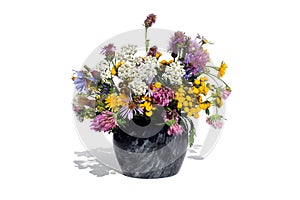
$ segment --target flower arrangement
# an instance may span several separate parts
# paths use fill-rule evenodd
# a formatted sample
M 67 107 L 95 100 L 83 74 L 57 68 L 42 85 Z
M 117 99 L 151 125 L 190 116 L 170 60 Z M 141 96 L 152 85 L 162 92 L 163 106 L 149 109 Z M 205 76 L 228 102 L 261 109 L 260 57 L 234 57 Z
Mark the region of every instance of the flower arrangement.
M 214 128 L 221 128 L 224 117 L 217 113 L 219 108 L 223 106 L 223 101 L 228 98 L 231 92 L 229 85 L 222 80 L 227 68 L 226 62 L 221 62 L 220 66 L 211 66 L 209 53 L 204 46 L 212 43 L 202 36 L 198 35 L 193 39 L 181 31 L 176 31 L 169 41 L 168 53 L 163 54 L 169 59 L 162 59 L 162 54 L 157 46 L 150 47 L 150 41 L 147 35 L 147 31 L 156 22 L 156 15 L 150 14 L 144 22 L 145 32 L 145 47 L 146 51 L 144 56 L 137 56 L 137 46 L 132 44 L 117 49 L 114 44 L 109 44 L 103 47 L 100 53 L 105 57 L 94 69 L 84 65 L 84 69 L 79 71 L 74 71 L 72 79 L 78 92 L 73 101 L 73 110 L 80 121 L 87 119 L 91 119 L 91 129 L 100 132 L 112 132 L 118 127 L 126 126 L 127 122 L 131 120 L 147 121 L 153 117 L 155 113 L 161 116 L 164 124 L 168 126 L 167 135 L 178 135 L 187 133 L 189 136 L 189 144 L 192 145 L 194 141 L 195 129 L 192 118 L 198 119 L 203 111 L 207 116 L 206 122 Z M 216 109 L 215 113 L 211 115 L 210 109 Z M 209 83 L 210 78 L 215 84 Z

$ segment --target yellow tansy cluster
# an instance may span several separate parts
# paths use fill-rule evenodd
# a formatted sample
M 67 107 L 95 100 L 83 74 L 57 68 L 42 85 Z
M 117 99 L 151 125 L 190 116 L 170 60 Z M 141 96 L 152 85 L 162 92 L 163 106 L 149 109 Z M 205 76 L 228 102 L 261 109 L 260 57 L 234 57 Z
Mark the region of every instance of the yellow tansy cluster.
M 218 72 L 218 78 L 220 78 L 224 76 L 226 71 L 227 65 L 224 61 L 222 61 Z
M 118 74 L 117 73 L 118 68 L 123 64 L 122 62 L 118 62 L 115 66 L 114 65 L 111 71 L 111 74 L 114 75 Z
M 199 106 L 196 95 L 195 94 L 193 90 L 182 86 L 178 88 L 178 89 L 175 93 L 175 99 L 178 100 L 177 108 L 179 109 L 183 109 L 187 114 L 189 116 L 194 116 L 195 118 L 199 118 L 199 113 L 201 109 Z

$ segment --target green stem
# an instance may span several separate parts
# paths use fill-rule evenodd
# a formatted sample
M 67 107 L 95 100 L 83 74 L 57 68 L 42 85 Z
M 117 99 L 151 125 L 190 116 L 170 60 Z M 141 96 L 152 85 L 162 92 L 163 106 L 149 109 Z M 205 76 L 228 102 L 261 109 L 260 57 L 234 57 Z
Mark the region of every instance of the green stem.
M 145 42 L 146 54 L 148 52 L 149 44 L 149 40 L 147 38 L 147 33 L 148 29 L 149 28 L 145 27 Z

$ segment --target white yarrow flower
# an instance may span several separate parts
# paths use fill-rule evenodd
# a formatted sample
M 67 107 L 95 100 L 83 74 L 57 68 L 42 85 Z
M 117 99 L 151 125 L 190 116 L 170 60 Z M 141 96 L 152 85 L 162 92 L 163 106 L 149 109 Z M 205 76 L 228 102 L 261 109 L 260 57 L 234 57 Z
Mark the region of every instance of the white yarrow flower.
M 185 73 L 184 66 L 179 64 L 180 63 L 174 62 L 169 65 L 171 66 L 166 66 L 165 71 L 162 76 L 165 80 L 169 80 L 172 85 L 181 85 L 182 83 L 182 78 Z

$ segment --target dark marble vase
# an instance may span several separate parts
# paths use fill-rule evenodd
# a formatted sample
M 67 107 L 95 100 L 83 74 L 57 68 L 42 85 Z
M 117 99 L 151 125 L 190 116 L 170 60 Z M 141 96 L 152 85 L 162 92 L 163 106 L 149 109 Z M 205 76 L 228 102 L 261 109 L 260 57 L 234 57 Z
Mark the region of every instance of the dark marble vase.
M 163 125 L 159 127 L 130 126 L 126 130 L 119 128 L 113 131 L 113 141 L 115 153 L 123 174 L 130 177 L 141 178 L 160 178 L 172 176 L 178 173 L 184 160 L 188 144 L 188 137 L 187 133 L 183 133 L 180 135 L 167 135 L 168 125 Z

